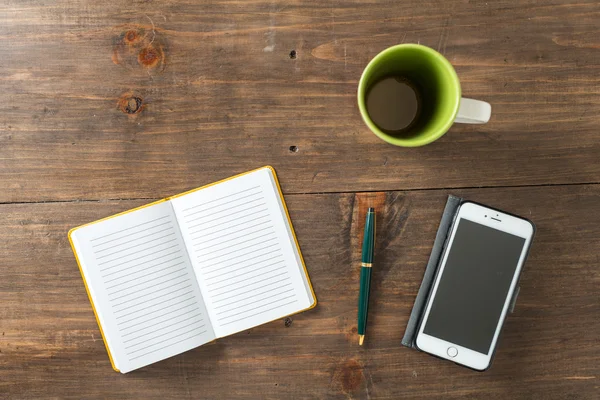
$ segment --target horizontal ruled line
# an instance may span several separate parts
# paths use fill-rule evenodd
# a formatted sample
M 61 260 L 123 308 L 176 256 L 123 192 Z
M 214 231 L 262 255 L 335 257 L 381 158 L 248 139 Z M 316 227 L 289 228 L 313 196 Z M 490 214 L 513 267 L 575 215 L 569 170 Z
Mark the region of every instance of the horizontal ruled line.
M 169 334 L 189 327 L 195 324 L 203 322 L 203 320 L 199 320 L 189 324 L 185 326 L 174 329 L 173 330 L 151 338 L 145 339 L 142 341 L 125 347 L 125 349 L 128 349 L 132 347 L 135 347 L 141 344 Z M 206 326 L 206 324 L 200 325 L 202 326 L 197 327 L 197 329 L 200 329 Z
M 151 229 L 168 224 L 171 224 L 171 221 L 168 221 L 151 227 L 145 228 L 139 231 L 127 234 L 118 238 L 116 238 L 100 243 L 93 245 L 92 248 L 104 245 L 104 244 L 120 240 L 124 238 L 127 238 L 138 233 L 145 232 L 146 232 Z M 145 236 L 148 236 L 158 233 L 159 233 L 163 231 L 159 231 L 148 235 Z M 170 228 L 165 228 L 168 229 L 172 229 L 172 227 L 168 227 Z M 143 236 L 139 238 L 141 238 L 146 237 L 144 236 Z M 140 239 L 138 238 L 136 239 L 132 239 L 135 240 Z
M 240 280 L 218 288 L 210 289 L 209 287 L 209 292 L 216 290 L 219 290 L 245 281 L 259 277 L 263 277 L 268 274 L 270 273 L 279 271 L 285 268 L 286 267 L 285 265 L 275 269 L 249 277 L 244 278 Z M 240 277 L 239 276 L 235 276 L 225 280 L 218 282 L 220 283 L 225 282 L 231 279 L 235 279 Z M 254 272 L 257 270 L 255 270 L 247 272 L 250 273 Z M 272 276 L 274 277 L 281 276 L 279 275 L 280 274 Z
M 281 305 L 279 305 L 270 309 L 264 310 L 260 312 L 250 315 L 244 317 L 239 319 L 222 324 L 219 325 L 223 326 L 228 325 L 232 323 L 238 322 L 248 318 L 254 317 L 254 316 L 266 313 L 266 312 L 292 304 L 298 301 L 299 300 L 295 300 Z
M 229 216 L 237 214 L 266 205 L 266 203 L 262 203 L 257 205 L 241 210 L 227 214 L 227 216 Z M 202 223 L 208 223 L 216 221 L 224 217 L 218 217 L 204 222 Z M 194 222 L 198 219 L 192 219 L 194 220 L 186 221 L 186 223 Z M 200 225 L 198 224 L 188 227 L 191 228 Z M 202 218 L 197 218 L 200 219 Z
M 238 207 L 244 206 L 264 199 L 264 197 L 259 198 L 261 199 L 252 200 L 242 204 L 231 207 L 231 209 L 226 209 L 215 212 L 207 215 L 201 216 L 196 217 L 192 219 L 186 220 L 186 223 L 190 224 L 189 223 L 201 220 L 207 218 L 216 216 L 217 214 L 228 213 L 223 216 L 220 216 L 208 221 L 208 222 L 221 219 L 221 218 L 241 213 L 245 211 L 259 207 L 264 205 L 267 203 L 263 203 L 256 205 L 250 207 L 232 212 L 230 212 Z
M 279 243 L 275 243 L 275 244 L 263 247 L 263 248 L 256 249 L 252 251 L 233 257 L 230 258 L 226 260 L 219 261 L 219 263 L 225 263 L 250 254 L 265 250 L 272 247 L 279 246 Z M 280 248 L 270 251 L 273 252 L 279 251 L 282 249 Z M 203 260 L 200 262 L 206 262 L 209 260 Z
M 290 277 L 286 277 L 286 278 L 273 282 L 264 285 L 257 288 L 254 288 L 247 291 L 238 293 L 228 297 L 215 301 L 213 301 L 214 304 L 233 298 L 240 295 L 248 293 L 279 283 L 283 282 L 290 279 Z M 263 283 L 259 281 L 260 282 L 255 282 L 244 287 L 237 288 L 234 290 L 237 290 L 242 289 L 257 283 Z M 219 296 L 225 294 L 229 294 L 232 292 L 224 292 L 219 294 L 213 295 L 213 297 Z
M 119 264 L 114 265 L 100 269 L 100 271 L 104 271 L 110 269 L 126 264 L 130 262 L 139 260 L 139 259 L 147 257 L 151 255 L 153 255 L 162 251 L 168 250 L 172 248 L 177 247 L 180 245 L 176 244 L 166 248 L 158 250 L 154 252 L 129 260 L 123 262 Z M 97 265 L 105 264 L 116 260 L 112 260 Z M 149 249 L 144 249 L 147 250 Z
M 189 278 L 182 281 L 165 287 L 157 290 L 154 292 L 149 293 L 142 295 L 135 299 L 132 299 L 137 300 L 143 297 L 145 297 L 156 294 L 156 293 L 173 287 L 186 282 L 189 281 Z M 112 307 L 117 307 L 126 304 L 130 303 L 132 300 L 129 300 L 128 300 L 118 304 L 112 305 Z M 191 284 L 184 287 L 177 289 L 178 290 L 182 290 L 191 286 L 193 285 Z M 130 293 L 132 294 L 124 295 L 119 298 L 126 297 L 137 293 Z M 135 305 L 138 305 L 142 303 L 139 303 Z M 168 294 L 173 293 L 172 291 Z M 144 289 L 142 290 L 146 290 L 148 289 Z M 113 301 L 112 299 L 111 302 Z
M 218 204 L 203 210 L 197 211 L 191 213 L 185 214 L 185 218 L 194 215 L 205 212 L 224 205 L 230 204 L 237 201 L 250 197 L 257 194 L 261 194 L 263 192 L 258 192 L 254 194 L 238 198 L 225 203 Z M 204 218 L 215 214 L 224 212 L 232 210 L 238 207 L 258 201 L 264 199 L 264 197 L 259 197 L 261 198 L 246 201 L 246 202 L 231 206 L 223 210 L 215 211 L 208 215 L 199 218 Z M 194 221 L 193 219 L 189 222 Z
M 105 281 L 105 285 L 116 280 L 119 280 L 125 277 L 137 274 L 141 272 L 147 272 L 153 268 L 162 266 L 175 260 L 182 258 L 184 256 L 178 256 L 171 259 L 150 266 L 146 266 L 143 268 L 139 270 L 111 279 L 107 281 Z M 124 270 L 120 270 L 118 271 L 114 273 L 116 273 L 123 272 Z M 138 264 L 140 265 L 144 265 L 148 263 L 141 263 L 143 264 Z M 115 274 L 113 273 L 112 273 L 108 275 L 110 275 Z M 125 269 L 126 270 L 131 268 L 129 268 Z
M 245 272 L 241 274 L 239 274 L 211 283 L 211 285 L 215 285 L 224 282 L 241 277 L 241 276 L 256 272 L 273 266 L 277 264 L 278 263 L 274 263 L 268 265 Z M 255 276 L 254 277 L 263 275 L 263 274 L 267 274 L 271 272 L 274 272 L 286 267 L 284 264 L 283 266 L 279 267 L 276 269 L 268 271 L 264 273 L 259 274 Z M 252 279 L 253 277 L 248 277 L 250 278 L 243 278 L 246 279 Z
M 169 320 L 170 319 L 168 319 L 161 321 L 156 321 L 156 319 L 176 312 L 186 308 L 190 306 L 195 305 L 194 303 L 190 304 L 190 305 L 182 307 L 179 309 L 174 311 L 170 311 L 166 313 L 159 316 L 156 316 L 144 321 L 140 322 L 137 323 L 127 327 L 123 327 L 118 330 L 121 331 L 135 327 L 150 321 L 154 321 L 156 323 L 154 324 L 163 323 Z M 185 313 L 178 315 L 180 316 L 185 314 L 186 313 L 191 313 L 197 310 L 199 310 L 199 307 L 195 308 L 196 309 L 186 311 Z M 175 318 L 177 317 L 173 317 L 171 319 Z
M 232 242 L 217 243 L 201 250 L 204 250 L 212 248 L 219 245 L 225 244 L 227 246 L 212 251 L 207 253 L 199 254 L 198 255 L 198 256 L 203 257 L 211 254 L 217 252 L 221 251 L 227 248 L 229 248 L 255 240 L 260 239 L 273 234 L 276 232 L 272 231 L 265 234 L 245 240 L 244 241 L 233 244 L 230 243 Z
M 263 254 L 258 255 L 232 264 L 226 265 L 221 265 L 215 269 L 211 270 L 206 272 L 209 273 L 227 268 L 244 263 L 248 261 L 253 260 L 257 258 L 275 253 L 277 251 L 270 251 Z M 207 267 L 203 267 L 202 270 Z
M 204 275 L 207 280 L 212 279 L 221 275 L 223 275 L 235 272 L 252 266 L 260 264 L 264 262 L 272 260 L 279 257 L 283 257 L 283 254 L 279 254 L 273 257 L 267 259 L 261 260 L 255 263 L 245 265 L 242 267 L 229 271 L 224 271 L 225 268 L 218 268 L 208 272 L 204 273 Z M 207 276 L 208 274 L 215 273 L 216 271 L 217 275 L 210 277 Z M 282 262 L 285 260 L 281 260 L 277 262 Z
M 193 294 L 192 296 L 186 299 L 159 309 L 153 311 L 145 314 L 141 316 L 133 318 L 129 320 L 120 322 L 117 324 L 121 325 L 123 323 L 128 323 L 137 319 L 143 318 L 153 314 L 157 312 L 162 311 L 169 308 L 194 299 L 195 297 Z M 138 311 L 116 318 L 120 318 L 124 317 L 128 315 L 134 314 Z M 182 307 L 184 308 L 194 304 L 194 303 Z M 179 309 L 180 310 L 175 310 L 177 311 L 181 310 Z
M 175 235 L 174 231 L 173 233 L 168 234 L 160 237 L 149 240 L 143 243 L 141 243 L 125 248 L 116 251 L 112 253 L 103 255 L 99 257 L 96 259 L 100 259 L 111 256 L 118 253 L 142 246 L 155 241 L 163 239 L 170 236 Z M 118 245 L 111 248 L 104 249 L 99 251 L 103 251 L 111 249 L 118 246 Z M 94 254 L 96 255 L 99 253 L 95 252 Z
M 176 250 L 176 251 L 157 257 L 151 260 L 144 261 L 140 263 L 112 272 L 102 276 L 103 278 L 129 270 L 133 268 L 153 262 L 161 258 L 163 258 L 180 252 L 182 250 Z M 106 270 L 111 269 L 118 266 L 123 265 L 121 264 L 119 265 L 118 265 L 103 269 Z M 169 261 L 164 261 L 160 263 L 155 265 L 161 265 Z M 180 257 L 176 257 L 176 258 L 180 258 L 183 256 L 178 256 Z
M 165 303 L 182 297 L 186 296 L 191 293 L 193 293 L 193 290 L 191 290 L 187 292 L 182 294 L 179 294 L 169 299 L 161 301 L 156 303 L 150 304 L 143 308 L 138 309 L 127 314 L 119 315 L 121 316 L 116 317 L 116 319 L 124 318 L 125 317 L 156 306 L 162 303 Z M 117 314 L 116 310 L 114 314 Z M 151 299 L 154 300 L 156 299 Z M 146 303 L 141 303 L 144 304 Z
M 122 334 L 121 337 L 126 337 L 130 335 L 138 333 L 147 329 L 153 328 L 157 325 L 162 324 L 166 322 L 171 321 L 182 316 L 185 316 L 199 310 L 199 307 L 195 309 L 190 311 L 187 311 L 183 313 L 173 317 L 164 320 L 159 322 L 156 324 L 147 326 L 131 332 Z M 202 316 L 201 312 L 197 314 L 196 313 L 194 317 Z M 186 320 L 184 320 L 174 323 L 177 324 L 182 322 Z M 171 326 L 175 324 L 172 324 L 168 326 Z
M 186 269 L 186 267 L 185 267 L 178 270 L 170 272 L 164 275 L 159 276 L 143 282 L 140 282 L 134 285 L 125 288 L 121 288 L 115 292 L 109 293 L 107 294 L 110 296 L 117 293 L 134 288 L 135 287 L 157 280 L 161 278 L 167 277 L 178 272 L 182 271 Z M 161 284 L 168 281 L 165 281 L 158 283 Z M 172 278 L 175 279 L 177 278 Z
M 189 320 L 197 317 L 201 315 L 201 313 L 194 315 L 170 325 L 160 328 L 154 330 L 154 331 L 132 338 L 123 341 L 123 343 L 126 343 L 154 333 L 158 331 L 159 331 L 170 328 L 178 324 L 180 324 Z M 139 331 L 134 331 L 127 334 L 121 336 L 123 337 L 128 336 L 135 333 L 139 333 Z M 204 319 L 200 319 L 200 320 L 194 322 L 191 324 L 204 321 Z M 145 329 L 140 329 L 142 330 L 147 329 L 149 328 L 143 328 Z M 187 325 L 188 326 L 192 324 Z M 182 327 L 183 328 L 186 326 Z
M 294 290 L 293 288 L 290 289 L 283 292 L 272 295 L 271 296 L 260 299 L 250 302 L 244 304 L 227 310 L 224 310 L 216 314 L 218 315 L 230 312 L 247 306 L 248 305 L 258 303 L 262 301 L 268 300 L 273 298 L 279 295 L 288 293 Z M 264 305 L 274 304 L 277 301 L 284 300 L 296 296 L 296 293 L 291 296 L 285 297 Z M 247 311 L 251 311 L 253 309 L 249 309 L 233 316 L 238 315 Z M 227 317 L 222 317 L 225 318 L 229 318 Z
M 207 332 L 206 330 L 204 331 L 199 333 L 191 336 L 189 337 L 163 347 L 141 355 L 139 355 L 133 358 L 130 358 L 129 361 L 132 361 L 138 358 L 140 358 L 153 353 L 164 349 L 180 343 L 193 338 L 201 335 Z
M 123 281 L 108 287 L 106 287 L 106 290 L 108 290 L 119 286 L 130 282 L 139 280 L 140 278 L 159 273 L 163 272 L 169 269 L 180 265 L 184 263 L 184 260 L 173 265 L 166 267 L 163 268 L 153 272 L 147 273 L 147 274 L 140 277 L 133 278 L 125 281 Z M 135 273 L 143 272 L 147 272 L 147 270 L 142 270 Z M 117 279 L 112 279 L 114 280 L 118 280 L 121 278 L 115 278 Z M 170 273 L 168 274 L 162 276 L 166 276 L 170 275 Z M 136 286 L 131 286 L 134 287 Z
M 244 301 L 261 295 L 267 293 L 277 290 L 279 290 L 284 287 L 290 286 L 292 284 L 291 282 L 284 285 L 256 294 L 228 303 L 213 308 L 217 309 L 242 301 Z
M 243 279 L 242 281 L 240 281 L 230 284 L 217 288 L 209 289 L 209 292 L 222 289 L 226 287 L 229 287 L 236 284 L 241 282 L 244 281 Z M 270 279 L 281 276 L 288 273 L 287 270 L 286 272 L 266 278 L 265 279 L 265 280 Z M 244 288 L 250 285 L 249 283 L 249 285 L 240 287 L 236 289 L 239 289 Z M 252 278 L 248 278 L 246 279 L 250 279 Z M 252 283 L 256 283 L 258 282 L 254 282 Z
M 148 250 L 154 248 L 163 244 L 169 243 L 176 240 L 176 238 L 174 238 L 157 245 L 153 245 L 149 247 L 143 249 L 139 249 L 134 252 L 125 255 L 121 255 L 117 258 L 107 261 L 100 263 L 98 263 L 98 265 L 102 265 L 108 263 L 133 255 L 137 255 L 138 254 L 142 251 Z M 98 260 L 112 255 L 113 254 L 110 254 L 95 258 Z M 139 246 L 135 246 L 133 247 L 137 247 Z
M 197 327 L 192 329 L 174 336 L 168 338 L 156 343 L 151 344 L 145 347 L 140 348 L 127 353 L 129 355 L 134 354 L 140 351 L 147 350 L 147 349 L 166 342 L 170 340 L 190 333 L 197 330 L 202 329 L 202 327 Z
M 260 223 L 226 234 L 207 240 L 203 240 L 199 243 L 195 243 L 194 246 L 205 244 L 212 241 L 225 238 L 231 235 L 236 234 L 243 231 L 261 226 L 264 226 L 264 223 Z M 260 232 L 273 227 L 273 225 L 269 225 L 271 226 L 264 227 L 260 229 L 235 237 L 236 238 L 227 239 L 227 241 L 230 241 L 246 237 L 255 233 Z M 199 239 L 203 237 L 197 237 L 191 239 L 195 242 L 202 239 Z M 199 251 L 203 249 L 197 249 Z
M 251 273 L 251 272 L 260 270 L 277 264 L 286 261 L 284 260 L 280 260 L 273 263 L 262 266 L 259 268 L 252 269 L 251 271 L 245 272 L 241 274 L 238 274 L 224 280 L 241 276 L 247 273 Z M 205 276 L 206 281 L 208 281 L 215 278 L 221 277 L 224 275 L 232 273 L 240 270 L 245 269 L 253 265 L 260 264 L 260 262 L 258 263 L 252 264 L 248 266 L 241 267 L 235 270 L 231 271 L 224 272 L 222 273 L 209 278 Z M 218 281 L 210 284 L 215 284 L 223 281 Z
M 225 230 L 229 229 L 263 218 L 268 217 L 269 213 L 253 219 L 244 221 L 239 223 L 235 225 L 231 225 L 216 231 L 211 228 L 222 226 L 230 222 L 234 221 L 238 221 L 243 218 L 255 215 L 262 212 L 267 211 L 267 209 L 263 209 L 240 217 L 235 217 L 231 219 L 225 221 L 221 221 L 214 225 L 209 226 L 205 226 L 202 224 L 194 225 L 196 226 L 203 225 L 205 228 L 194 231 L 189 231 L 190 235 L 194 235 L 199 232 L 203 232 L 209 230 L 211 234 L 217 233 Z M 190 229 L 193 227 L 189 227 Z
M 257 244 L 247 246 L 243 248 L 226 253 L 217 255 L 210 258 L 202 259 L 203 262 L 207 262 L 226 256 L 237 253 L 242 250 L 252 249 L 261 244 L 264 244 L 277 239 L 273 238 L 268 240 L 261 242 Z M 240 257 L 270 248 L 279 245 L 279 243 L 276 243 L 260 248 L 254 250 L 228 259 L 220 262 L 226 262 Z M 199 258 L 203 256 L 198 256 Z
M 183 287 L 162 295 L 161 296 L 157 296 L 149 300 L 144 301 L 133 305 L 128 305 L 130 306 L 119 310 L 115 310 L 114 312 L 115 314 L 131 308 L 142 304 L 146 304 L 150 301 L 155 300 L 159 298 L 167 296 L 176 292 L 182 290 L 186 289 L 192 286 L 191 284 L 184 287 Z M 118 306 L 123 304 L 127 304 L 129 302 L 125 302 L 118 305 L 113 305 L 112 307 Z M 151 293 L 140 297 L 145 297 L 155 293 Z M 175 298 L 183 295 L 177 295 Z M 163 290 L 165 289 L 160 289 Z
M 222 200 L 222 199 L 237 195 L 260 187 L 260 185 L 259 185 L 231 194 L 206 202 L 193 206 L 183 210 L 185 212 L 192 209 L 211 203 L 217 201 Z
M 129 293 L 109 300 L 111 301 L 111 302 L 118 299 L 136 294 L 137 294 L 142 291 L 144 291 L 165 283 L 185 276 L 189 274 L 186 273 L 178 277 L 165 281 L 159 283 L 155 285 L 151 286 L 141 289 L 137 292 Z M 177 284 L 183 283 L 189 281 L 189 278 L 179 283 Z M 173 285 L 168 287 L 170 287 L 177 285 L 176 284 Z M 163 289 L 158 289 L 161 290 Z
M 106 287 L 106 290 L 108 290 L 125 284 L 131 282 L 136 281 L 141 278 L 145 278 L 147 276 L 155 274 L 158 274 L 167 270 L 171 268 L 176 267 L 184 263 L 185 263 L 185 261 L 181 261 L 176 264 L 170 265 L 161 269 L 148 273 L 148 270 L 144 269 L 140 271 L 134 272 L 134 274 L 137 274 L 141 272 L 146 272 L 146 275 L 142 275 L 141 277 L 133 278 L 130 279 L 125 281 L 122 281 L 111 286 Z M 113 280 L 119 280 L 124 277 L 114 278 Z M 161 267 L 165 264 L 160 264 Z M 168 275 L 171 273 L 167 274 Z M 134 287 L 136 286 L 131 286 Z
M 216 208 L 214 207 L 219 207 L 244 199 L 257 195 L 262 194 L 262 190 L 258 190 L 260 191 L 243 196 L 235 198 L 237 199 L 232 200 L 212 206 L 208 208 L 198 211 L 192 212 L 194 213 L 189 213 L 185 215 L 186 217 L 195 214 L 202 212 L 206 212 L 207 211 Z
M 191 213 L 184 214 L 184 217 L 186 217 L 213 209 L 216 207 L 220 207 L 246 198 L 254 196 L 258 194 L 262 194 L 262 191 L 257 191 L 259 192 L 249 194 L 245 196 L 239 197 L 233 200 L 223 203 L 218 204 L 205 209 L 199 211 L 195 211 Z
M 149 221 L 127 228 L 105 235 L 92 239 L 89 241 L 91 242 L 116 234 L 145 225 L 166 218 L 170 217 L 168 216 L 165 216 Z

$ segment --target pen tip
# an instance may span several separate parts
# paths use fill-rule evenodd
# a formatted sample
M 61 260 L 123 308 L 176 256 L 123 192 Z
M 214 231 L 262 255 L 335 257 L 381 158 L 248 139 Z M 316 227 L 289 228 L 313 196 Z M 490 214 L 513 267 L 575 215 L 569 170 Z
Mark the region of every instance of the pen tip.
M 364 341 L 364 335 L 359 335 L 359 345 L 362 346 Z
M 373 213 L 375 212 L 375 209 L 373 207 L 369 207 L 371 208 L 368 208 L 368 212 Z

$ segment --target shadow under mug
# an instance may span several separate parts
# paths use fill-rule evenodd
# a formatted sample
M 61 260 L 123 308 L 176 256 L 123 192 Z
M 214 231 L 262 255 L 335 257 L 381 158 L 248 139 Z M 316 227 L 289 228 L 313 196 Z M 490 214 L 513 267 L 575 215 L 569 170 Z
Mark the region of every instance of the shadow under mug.
M 454 69 L 448 60 L 438 52 L 426 46 L 415 44 L 400 44 L 386 49 L 373 58 L 362 73 L 358 88 L 358 106 L 363 120 L 372 132 L 383 140 L 396 146 L 415 147 L 426 145 L 438 139 L 446 133 L 453 123 L 483 124 L 488 122 L 491 114 L 491 107 L 489 103 L 467 98 L 461 98 L 461 88 L 459 79 Z M 366 97 L 370 88 L 382 79 L 390 76 L 398 76 L 408 79 L 418 87 L 421 97 L 421 107 L 423 111 L 414 125 L 410 127 L 408 131 L 398 135 L 388 133 L 379 128 L 370 118 L 366 105 Z

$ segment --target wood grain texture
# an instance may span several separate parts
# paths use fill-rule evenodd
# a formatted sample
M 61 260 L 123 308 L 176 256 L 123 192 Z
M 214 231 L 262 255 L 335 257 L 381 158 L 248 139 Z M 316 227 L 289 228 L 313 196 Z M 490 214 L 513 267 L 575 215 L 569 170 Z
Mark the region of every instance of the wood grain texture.
M 246 399 L 312 398 L 316 399 L 383 398 L 596 399 L 600 390 L 600 215 L 600 145 L 598 127 L 600 120 L 600 3 L 592 0 L 409 1 L 123 0 L 5 0 L 0 2 L 0 183 L 0 337 L 0 398 L 213 398 Z M 66 236 L 68 228 L 266 164 L 276 167 L 320 305 L 313 310 L 229 337 L 124 376 L 112 371 Z M 516 311 L 508 318 L 492 370 L 479 374 L 399 345 L 429 253 L 447 193 L 451 192 L 532 218 L 539 230 L 523 274 Z M 454 64 L 462 83 L 463 95 L 492 103 L 492 120 L 484 126 L 455 125 L 445 137 L 423 149 L 398 149 L 379 140 L 363 126 L 354 99 L 361 71 L 377 52 L 400 42 L 417 42 L 438 49 Z M 367 206 L 380 210 L 367 345 L 357 347 L 355 326 L 362 223 Z
M 289 209 L 319 302 L 318 308 L 292 317 L 290 321 L 279 320 L 221 340 L 126 375 L 112 371 L 66 235 L 70 227 L 139 205 L 145 201 L 114 201 L 0 205 L 0 263 L 3 277 L 0 281 L 0 390 L 3 398 L 186 398 L 269 399 L 292 398 L 333 399 L 402 398 L 597 399 L 600 379 L 600 272 L 598 266 L 600 246 L 599 185 L 554 187 L 458 190 L 453 193 L 529 217 L 537 224 L 538 232 L 521 280 L 521 293 L 514 313 L 507 320 L 493 367 L 488 372 L 478 373 L 399 345 L 418 288 L 448 192 L 444 190 L 351 194 L 287 195 Z M 377 245 L 367 342 L 364 348 L 357 346 L 356 321 L 361 232 L 366 208 L 375 205 L 379 211 Z
M 0 187 L 0 202 L 26 202 L 83 199 L 126 199 L 162 197 L 269 163 L 279 171 L 285 193 L 339 192 L 433 188 L 534 185 L 600 182 L 599 152 L 600 92 L 600 5 L 596 0 L 440 1 L 369 2 L 344 0 L 324 1 L 149 0 L 77 1 L 8 0 L 0 3 Z M 358 79 L 367 62 L 382 49 L 401 42 L 418 42 L 439 50 L 453 63 L 462 81 L 463 95 L 489 101 L 493 108 L 491 123 L 483 126 L 455 126 L 440 141 L 420 149 L 398 149 L 377 139 L 362 123 L 354 100 Z

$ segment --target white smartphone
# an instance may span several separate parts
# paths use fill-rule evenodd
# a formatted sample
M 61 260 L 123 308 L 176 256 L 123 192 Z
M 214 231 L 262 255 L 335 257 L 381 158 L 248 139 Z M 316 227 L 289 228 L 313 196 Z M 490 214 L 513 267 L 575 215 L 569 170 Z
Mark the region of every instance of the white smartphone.
M 466 202 L 461 205 L 446 244 L 442 258 L 417 335 L 416 344 L 419 349 L 434 355 L 480 371 L 489 368 L 500 332 L 518 282 L 519 276 L 535 231 L 534 225 L 528 220 L 474 203 Z

